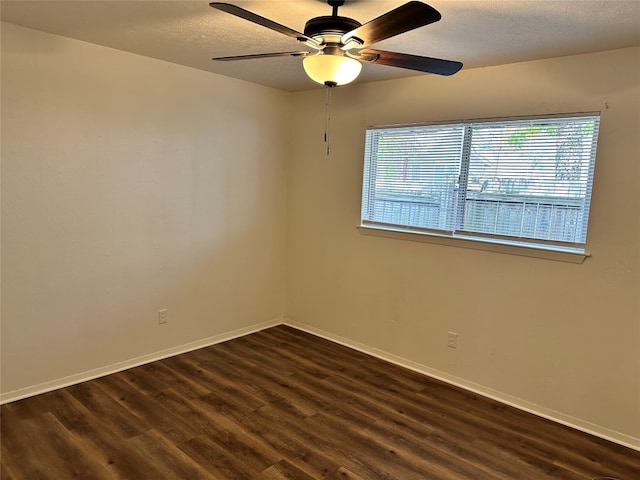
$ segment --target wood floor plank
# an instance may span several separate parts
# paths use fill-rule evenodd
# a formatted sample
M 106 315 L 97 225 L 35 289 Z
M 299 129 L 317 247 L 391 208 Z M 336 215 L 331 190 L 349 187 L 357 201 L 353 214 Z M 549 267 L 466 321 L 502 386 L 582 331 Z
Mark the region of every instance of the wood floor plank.
M 193 438 L 186 442 L 180 444 L 180 449 L 194 461 L 211 474 L 212 478 L 219 479 L 253 480 L 257 473 L 250 469 L 240 460 L 234 456 L 230 456 L 227 452 L 208 438 L 204 436 L 199 436 Z
M 242 356 L 226 349 L 221 348 L 210 353 L 209 357 L 215 356 L 216 361 L 202 364 L 202 368 L 209 369 L 221 362 L 233 362 L 234 366 L 225 370 L 232 375 L 236 383 L 242 383 L 255 391 L 264 403 L 278 403 L 287 402 L 300 413 L 300 417 L 314 414 L 324 406 L 314 402 L 314 397 L 300 393 L 295 388 L 295 382 L 290 381 L 292 376 L 286 368 L 284 375 L 279 369 L 255 369 L 245 364 Z M 256 358 L 263 358 L 269 355 L 258 354 Z
M 358 389 L 351 389 L 346 386 L 341 388 L 326 381 L 321 381 L 311 387 L 311 391 L 320 392 L 328 398 L 334 398 L 334 403 L 331 407 L 324 409 L 324 413 L 339 416 L 345 420 L 361 424 L 385 437 L 396 437 L 398 441 L 405 442 L 409 447 L 427 445 L 429 449 L 454 459 L 466 459 L 457 461 L 462 463 L 468 460 L 476 462 L 475 472 L 484 469 L 485 454 L 473 448 L 466 448 L 477 438 L 467 434 L 464 424 L 457 425 L 456 431 L 449 435 L 453 441 L 446 441 L 446 432 L 438 430 L 438 422 L 432 422 L 429 418 L 416 422 L 417 416 L 407 417 L 407 413 L 392 400 L 375 402 L 370 397 L 358 396 Z M 518 474 L 517 466 L 501 465 L 502 470 L 514 475 Z M 298 376 L 296 384 L 303 385 L 316 380 L 308 378 L 303 379 Z M 504 478 L 497 470 L 492 472 L 493 478 Z M 437 419 L 439 415 L 439 411 L 434 411 L 431 415 Z M 507 474 L 505 478 L 514 478 Z
M 189 440 L 197 435 L 197 429 L 190 426 L 179 416 L 151 397 L 136 389 L 134 384 L 129 383 L 124 375 L 110 375 L 93 381 L 96 386 L 122 406 L 130 411 L 130 413 L 169 437 L 174 441 L 179 443 Z
M 233 456 L 244 463 L 251 471 L 260 472 L 272 464 L 282 459 L 282 456 L 269 446 L 245 430 L 242 425 L 229 420 L 225 415 L 221 414 L 215 409 L 206 408 L 212 404 L 205 402 L 196 404 L 192 402 L 187 404 L 178 396 L 169 391 L 164 393 L 166 397 L 166 404 L 170 406 L 188 422 L 200 430 L 200 434 L 204 436 L 228 455 Z M 209 394 L 204 398 L 209 398 L 214 394 Z
M 125 440 L 129 447 L 146 457 L 155 459 L 155 467 L 161 472 L 162 478 L 170 478 L 196 480 L 205 480 L 210 478 L 210 474 L 200 465 L 186 454 L 173 443 L 152 429 L 151 431 Z
M 65 480 L 70 478 L 136 480 L 212 479 L 217 480 L 311 480 L 591 480 L 600 476 L 626 480 L 640 480 L 640 452 L 607 441 L 555 423 L 287 326 L 277 326 L 229 341 L 16 402 L 0 406 L 0 476 L 8 480 Z
M 371 469 L 376 478 L 420 479 L 425 478 L 456 478 L 447 466 L 440 463 L 431 462 L 432 458 L 419 458 L 406 449 L 400 449 L 386 438 L 371 436 L 363 429 L 356 425 L 340 421 L 325 414 L 321 413 L 305 421 L 307 427 L 323 435 L 333 435 L 335 440 L 340 442 L 341 447 L 358 453 L 356 458 L 354 454 L 344 462 L 350 468 L 361 470 L 365 462 L 367 469 Z
M 3 466 L 3 471 L 11 472 L 12 476 L 17 479 L 30 479 L 37 480 L 50 478 L 47 473 L 46 459 L 41 457 L 38 453 L 37 446 L 31 444 L 33 441 L 22 427 L 19 415 L 13 416 L 21 409 L 15 408 L 15 404 L 2 405 L 2 419 L 0 435 L 0 459 Z
M 340 467 L 338 471 L 339 478 L 343 480 L 367 480 L 355 474 L 347 469 L 343 467 Z
M 209 396 L 200 399 L 201 404 L 212 405 L 215 413 L 224 415 L 220 420 L 223 423 L 230 421 L 242 426 L 245 431 L 268 445 L 283 458 L 287 458 L 292 464 L 317 478 L 331 478 L 326 475 L 338 470 L 337 460 L 324 452 L 323 440 L 304 428 L 297 416 L 290 418 L 283 410 L 271 405 L 266 406 L 253 412 L 244 412 L 228 407 L 229 403 L 224 399 L 213 399 Z M 264 410 L 275 410 L 275 414 L 270 414 Z
M 0 464 L 0 479 L 5 480 L 13 480 L 14 477 L 11 475 L 7 469 L 6 465 L 2 464 Z
M 272 465 L 260 473 L 259 479 L 270 480 L 314 480 L 314 478 L 292 464 L 285 460 L 281 460 L 280 462 Z
M 262 408 L 253 413 L 249 420 L 261 426 L 264 436 L 284 454 L 286 459 L 315 478 L 331 478 L 340 466 L 348 462 L 350 455 L 350 449 L 346 449 L 332 436 L 324 436 L 319 432 L 312 429 L 299 418 L 286 409 L 286 405 L 281 409 L 276 403 Z M 374 475 L 369 478 L 376 478 Z
M 442 470 L 448 472 L 448 477 L 462 478 L 474 478 L 480 471 L 496 479 L 509 480 L 513 477 L 503 473 L 507 465 L 503 465 L 501 469 L 490 469 L 484 464 L 485 456 L 480 457 L 474 454 L 474 449 L 464 448 L 451 449 L 448 442 L 436 442 L 437 435 L 431 427 L 425 428 L 423 433 L 417 434 L 405 428 L 402 422 L 390 422 L 385 419 L 393 413 L 380 410 L 380 416 L 372 421 L 371 416 L 363 414 L 361 406 L 357 408 L 343 406 L 325 410 L 322 414 L 332 418 L 346 427 L 351 424 L 360 425 L 357 435 L 383 439 L 390 450 L 406 452 L 415 462 L 420 463 L 424 460 L 434 464 L 439 464 L 445 466 Z M 376 407 L 374 404 L 368 413 L 374 412 Z M 441 476 L 447 477 L 442 471 Z
M 22 420 L 16 429 L 20 429 L 20 434 L 28 444 L 21 446 L 23 450 L 19 456 L 22 460 L 28 457 L 31 461 L 35 458 L 40 460 L 36 469 L 31 475 L 35 478 L 82 478 L 100 480 L 109 478 L 108 472 L 95 458 L 88 455 L 72 439 L 70 434 L 50 412 L 46 412 L 38 418 L 31 418 Z M 16 430 L 7 430 L 15 434 Z
M 224 368 L 208 369 L 201 365 L 195 360 L 183 357 L 164 360 L 166 366 L 181 375 L 186 376 L 192 379 L 204 388 L 210 390 L 206 394 L 213 393 L 235 399 L 239 408 L 243 408 L 249 411 L 254 409 L 259 408 L 265 404 L 265 400 L 258 395 L 254 390 L 252 385 L 241 384 L 236 380 L 237 376 L 233 375 L 233 371 L 225 366 Z
M 195 381 L 191 378 L 183 375 L 167 366 L 168 361 L 157 361 L 137 368 L 147 376 L 154 378 L 158 389 L 162 389 L 168 387 L 177 392 L 185 398 L 190 399 L 197 398 L 210 392 L 210 386 L 204 386 Z
M 91 382 L 86 382 L 68 387 L 67 391 L 74 397 L 89 411 L 94 415 L 109 425 L 111 430 L 117 435 L 121 437 L 128 438 L 139 435 L 148 430 L 149 426 L 142 421 L 139 417 L 131 413 L 128 409 L 124 408 L 115 400 L 109 396 L 104 394 L 104 391 L 98 388 L 96 384 Z
M 61 423 L 71 432 L 76 443 L 86 452 L 108 468 L 110 474 L 108 478 L 127 480 L 133 478 L 161 478 L 161 472 L 155 468 L 156 463 L 154 459 L 140 454 L 126 444 L 126 438 L 117 434 L 117 427 L 89 410 L 69 392 L 69 389 L 62 389 L 57 391 L 59 401 L 53 404 L 52 412 Z M 150 431 L 150 427 L 143 431 Z

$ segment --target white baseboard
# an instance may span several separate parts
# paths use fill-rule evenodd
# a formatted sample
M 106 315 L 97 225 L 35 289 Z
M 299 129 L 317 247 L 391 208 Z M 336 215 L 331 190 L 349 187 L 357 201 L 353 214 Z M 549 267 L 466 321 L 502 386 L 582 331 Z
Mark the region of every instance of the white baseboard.
M 351 348 L 453 385 L 519 409 L 636 450 L 640 451 L 640 439 L 564 414 L 446 373 L 386 352 L 308 325 L 286 319 L 279 318 L 195 341 L 113 364 L 32 386 L 0 394 L 0 404 L 7 403 L 58 389 L 180 354 L 226 341 L 278 325 L 283 324 Z
M 0 404 L 6 403 L 37 395 L 86 381 L 159 360 L 240 337 L 252 333 L 283 323 L 282 317 L 268 321 L 209 337 L 130 359 L 124 361 L 46 382 L 12 391 L 0 394 Z
M 561 413 L 487 387 L 469 381 L 386 352 L 316 328 L 298 322 L 285 319 L 284 324 L 373 356 L 379 358 L 477 394 L 541 417 L 636 450 L 640 451 L 640 439 Z

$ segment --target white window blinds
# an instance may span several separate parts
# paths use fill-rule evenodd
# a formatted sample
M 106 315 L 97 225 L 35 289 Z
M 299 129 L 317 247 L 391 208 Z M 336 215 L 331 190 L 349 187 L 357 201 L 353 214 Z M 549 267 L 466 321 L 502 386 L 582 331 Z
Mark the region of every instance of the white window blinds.
M 407 230 L 505 242 L 576 248 L 584 252 L 599 123 L 599 114 L 511 120 L 462 122 L 453 124 L 369 128 L 366 137 L 362 209 L 362 225 Z
M 460 171 L 465 127 L 461 125 L 443 125 L 367 130 L 365 152 L 365 191 L 362 208 L 362 219 L 368 222 L 451 232 L 455 229 L 456 188 Z

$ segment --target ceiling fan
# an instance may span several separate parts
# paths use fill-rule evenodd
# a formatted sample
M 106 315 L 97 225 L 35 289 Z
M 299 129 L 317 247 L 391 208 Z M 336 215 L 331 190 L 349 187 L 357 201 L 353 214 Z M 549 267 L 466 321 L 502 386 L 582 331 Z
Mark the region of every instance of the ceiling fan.
M 220 2 L 211 2 L 210 6 L 293 38 L 311 50 L 307 50 L 222 57 L 212 58 L 216 61 L 231 61 L 284 56 L 303 57 L 303 66 L 307 74 L 312 80 L 330 87 L 346 84 L 356 79 L 361 70 L 363 62 L 383 65 L 442 75 L 451 75 L 462 69 L 462 63 L 454 61 L 367 48 L 368 46 L 405 32 L 439 21 L 441 17 L 440 13 L 432 7 L 419 1 L 410 1 L 364 24 L 350 18 L 338 15 L 338 8 L 344 4 L 345 0 L 326 0 L 332 8 L 332 15 L 315 17 L 308 20 L 302 33 L 234 5 Z

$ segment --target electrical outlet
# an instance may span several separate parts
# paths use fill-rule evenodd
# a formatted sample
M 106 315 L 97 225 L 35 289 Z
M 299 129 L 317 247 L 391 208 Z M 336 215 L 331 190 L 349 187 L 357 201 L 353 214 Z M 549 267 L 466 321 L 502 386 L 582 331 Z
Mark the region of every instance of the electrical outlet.
M 457 348 L 458 340 L 458 334 L 452 331 L 448 332 L 448 344 L 447 342 L 448 347 L 453 348 Z
M 167 309 L 162 309 L 158 311 L 158 324 L 166 324 L 168 320 L 168 313 Z

